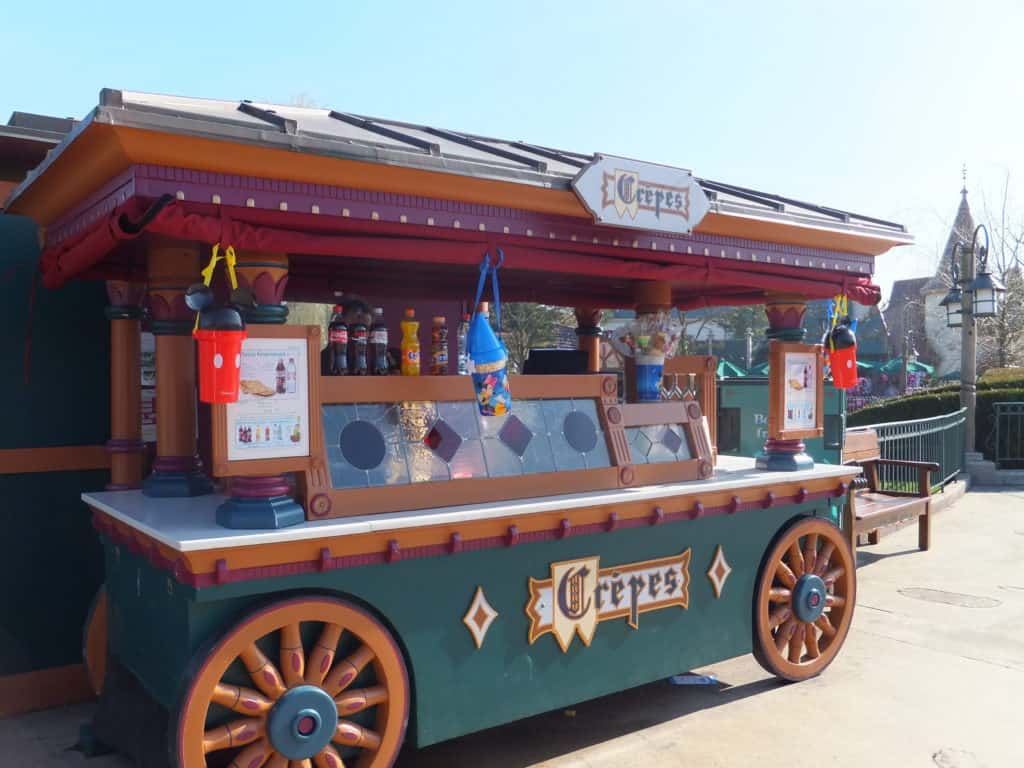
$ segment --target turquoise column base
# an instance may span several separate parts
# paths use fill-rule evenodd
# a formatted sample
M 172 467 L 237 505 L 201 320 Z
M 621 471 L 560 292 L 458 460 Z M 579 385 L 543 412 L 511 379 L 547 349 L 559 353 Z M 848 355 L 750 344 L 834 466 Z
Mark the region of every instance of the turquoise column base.
M 799 471 L 813 468 L 815 464 L 813 458 L 804 452 L 796 453 L 785 453 L 763 452 L 756 456 L 756 469 L 770 471 Z
M 299 524 L 305 521 L 305 512 L 302 506 L 286 494 L 266 497 L 256 498 L 234 497 L 220 505 L 216 512 L 216 522 L 223 527 L 235 529 L 277 529 Z

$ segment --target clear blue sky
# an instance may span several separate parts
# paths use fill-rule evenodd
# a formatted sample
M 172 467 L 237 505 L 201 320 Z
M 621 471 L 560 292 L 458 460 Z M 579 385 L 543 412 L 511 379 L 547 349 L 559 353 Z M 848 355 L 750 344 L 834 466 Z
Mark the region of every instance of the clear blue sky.
M 619 1 L 421 2 L 88 2 L 9 0 L 0 16 L 0 120 L 14 109 L 81 118 L 95 105 L 100 87 L 230 99 L 310 100 L 317 105 L 587 151 L 599 151 L 689 167 L 700 175 L 899 221 L 909 226 L 918 245 L 893 251 L 879 260 L 879 282 L 932 273 L 958 202 L 961 163 L 966 162 L 973 209 L 980 215 L 983 196 L 994 209 L 1006 174 L 1024 202 L 1024 110 L 1020 85 L 1024 64 L 1024 2 L 769 2 Z

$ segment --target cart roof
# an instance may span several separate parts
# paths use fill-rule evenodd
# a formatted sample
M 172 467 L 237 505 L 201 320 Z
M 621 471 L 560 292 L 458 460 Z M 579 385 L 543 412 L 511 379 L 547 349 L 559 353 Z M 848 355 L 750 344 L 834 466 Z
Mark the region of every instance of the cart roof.
M 596 155 L 397 121 L 372 118 L 331 109 L 168 96 L 104 89 L 97 106 L 12 193 L 7 207 L 48 227 L 48 246 L 83 227 L 55 226 L 94 202 L 99 191 L 130 169 L 163 167 L 303 184 L 349 186 L 397 194 L 418 195 L 552 217 L 552 221 L 591 222 L 592 217 L 571 189 L 572 180 Z M 697 178 L 712 206 L 692 234 L 705 237 L 700 249 L 681 249 L 691 254 L 716 255 L 718 244 L 750 246 L 741 258 L 757 260 L 756 247 L 771 244 L 793 246 L 793 253 L 810 255 L 775 262 L 803 268 L 802 278 L 815 268 L 828 272 L 828 286 L 802 292 L 822 295 L 853 280 L 864 282 L 873 270 L 870 258 L 843 264 L 843 254 L 869 258 L 913 240 L 901 224 L 703 178 Z M 606 284 L 604 293 L 578 285 L 589 271 L 595 280 L 661 279 L 652 271 L 599 274 L 580 262 L 574 272 L 579 296 L 606 300 L 621 287 Z M 255 210 L 238 218 L 263 227 L 283 222 L 276 210 L 254 220 Z M 178 193 L 177 216 L 204 213 Z M 757 300 L 748 283 L 722 300 Z M 626 239 L 607 238 L 609 246 L 638 248 L 635 229 Z M 95 255 L 75 260 L 80 272 L 108 255 L 97 250 Z M 676 284 L 692 281 L 694 272 L 678 271 L 663 278 Z M 432 274 L 438 274 L 436 260 L 426 257 L 417 259 Z M 324 256 L 315 249 L 286 248 L 287 252 Z M 641 240 L 638 247 L 657 251 L 659 242 Z M 713 285 L 728 288 L 731 282 L 720 273 Z M 836 255 L 837 261 L 815 261 L 816 257 Z M 636 253 L 618 257 L 636 261 Z M 324 220 L 312 229 L 324 230 Z

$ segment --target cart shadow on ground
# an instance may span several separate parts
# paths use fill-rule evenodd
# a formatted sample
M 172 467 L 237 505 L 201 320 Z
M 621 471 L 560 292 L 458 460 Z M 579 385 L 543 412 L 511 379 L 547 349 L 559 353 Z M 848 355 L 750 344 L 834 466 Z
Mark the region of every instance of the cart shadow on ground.
M 787 684 L 774 677 L 736 686 L 724 684 L 693 686 L 675 686 L 664 680 L 642 686 L 455 739 L 418 750 L 406 746 L 396 764 L 396 768 L 448 768 L 466 766 L 494 768 L 522 768 L 549 760 L 698 712 L 776 689 Z
M 857 565 L 858 570 L 865 567 L 890 558 L 921 554 L 921 550 L 916 547 L 906 549 L 894 552 L 878 553 L 858 549 L 856 553 Z

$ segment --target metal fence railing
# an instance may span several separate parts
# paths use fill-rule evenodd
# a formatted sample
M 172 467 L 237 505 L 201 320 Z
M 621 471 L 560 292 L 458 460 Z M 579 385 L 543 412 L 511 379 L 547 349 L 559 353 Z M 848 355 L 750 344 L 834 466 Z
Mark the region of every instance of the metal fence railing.
M 1024 403 L 1019 402 L 994 403 L 995 428 L 995 460 L 997 469 L 1017 469 L 1024 468 Z
M 936 462 L 941 469 L 932 475 L 933 490 L 941 487 L 955 478 L 963 470 L 964 436 L 966 417 L 966 407 L 950 414 L 918 420 L 884 423 L 851 428 L 848 432 L 875 430 L 878 436 L 881 458 L 903 460 Z M 879 480 L 883 488 L 895 490 L 916 490 L 918 481 L 916 470 L 908 467 L 879 466 Z M 1024 403 L 1022 407 L 1022 419 L 1019 425 L 1024 426 Z

